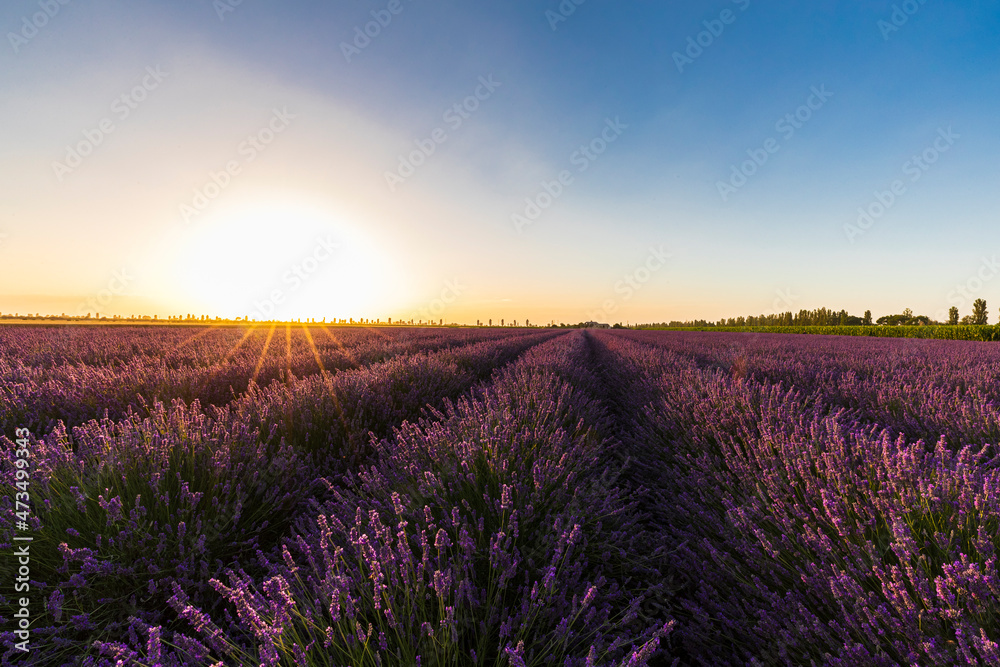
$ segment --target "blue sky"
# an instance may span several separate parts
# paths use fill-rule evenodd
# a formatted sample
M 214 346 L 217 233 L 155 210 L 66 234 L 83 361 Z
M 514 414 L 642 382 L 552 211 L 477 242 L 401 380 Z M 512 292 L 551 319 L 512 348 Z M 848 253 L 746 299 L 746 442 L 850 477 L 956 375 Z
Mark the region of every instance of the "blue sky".
M 824 306 L 885 314 L 908 308 L 936 317 L 953 304 L 968 312 L 974 296 L 999 304 L 993 267 L 1000 134 L 994 125 L 999 92 L 1000 8 L 983 3 L 893 2 L 541 2 L 482 3 L 346 0 L 341 3 L 204 0 L 181 3 L 11 0 L 0 8 L 0 122 L 5 129 L 0 148 L 0 260 L 5 265 L 0 311 L 84 312 L 371 318 L 648 321 L 705 318 Z M 859 225 L 859 208 L 875 214 Z M 76 148 L 89 153 L 70 166 Z

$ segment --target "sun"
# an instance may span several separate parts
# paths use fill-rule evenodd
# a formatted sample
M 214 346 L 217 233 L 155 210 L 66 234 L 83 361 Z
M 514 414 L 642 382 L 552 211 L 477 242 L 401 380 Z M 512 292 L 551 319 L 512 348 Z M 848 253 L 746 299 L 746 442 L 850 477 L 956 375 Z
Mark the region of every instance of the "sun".
M 392 258 L 345 217 L 322 207 L 283 202 L 259 203 L 232 209 L 207 218 L 187 234 L 174 265 L 178 288 L 185 303 L 197 303 L 211 315 L 268 320 L 380 317 L 380 311 L 392 309 L 399 281 L 394 271 Z

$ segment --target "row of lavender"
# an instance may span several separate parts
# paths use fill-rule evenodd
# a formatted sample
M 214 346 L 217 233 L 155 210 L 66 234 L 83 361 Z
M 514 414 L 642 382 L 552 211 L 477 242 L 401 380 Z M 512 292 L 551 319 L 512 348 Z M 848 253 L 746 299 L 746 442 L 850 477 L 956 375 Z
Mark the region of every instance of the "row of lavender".
M 102 419 L 68 430 L 60 425 L 34 445 L 32 499 L 35 506 L 35 554 L 32 572 L 48 591 L 51 626 L 41 631 L 66 656 L 75 655 L 96 636 L 119 637 L 131 616 L 150 621 L 160 620 L 172 582 L 178 581 L 197 593 L 207 591 L 208 578 L 230 564 L 252 560 L 255 550 L 274 545 L 291 523 L 291 512 L 313 494 L 315 478 L 326 472 L 344 472 L 348 462 L 364 459 L 369 431 L 383 436 L 405 419 L 416 419 L 424 406 L 461 393 L 490 374 L 494 365 L 508 362 L 540 339 L 538 335 L 510 335 L 491 342 L 395 358 L 359 369 L 317 375 L 248 392 L 222 408 L 205 412 L 198 403 L 175 401 L 169 408 L 159 404 L 141 414 L 132 411 L 122 420 Z M 14 525 L 13 466 L 5 461 L 0 540 L 8 549 Z M 13 459 L 14 448 L 6 441 L 5 458 Z M 12 564 L 2 561 L 4 581 Z
M 780 383 L 806 393 L 821 393 L 825 402 L 854 410 L 859 419 L 882 425 L 916 440 L 935 441 L 944 435 L 952 447 L 1000 441 L 1000 355 L 993 346 L 961 341 L 890 340 L 880 339 L 862 342 L 843 337 L 819 337 L 815 341 L 801 336 L 761 335 L 722 335 L 717 337 L 680 334 L 665 336 L 642 332 L 631 336 L 694 358 L 701 367 L 722 369 L 729 373 L 768 383 Z
M 276 353 L 285 354 L 286 332 L 294 359 L 311 356 L 307 339 L 299 335 L 303 330 L 320 331 L 315 343 L 321 352 L 343 346 L 363 355 L 378 354 L 387 343 L 430 341 L 443 335 L 461 338 L 472 336 L 496 336 L 503 331 L 465 329 L 340 327 L 317 324 L 308 325 L 268 324 L 164 327 L 71 325 L 0 327 L 0 356 L 18 360 L 27 366 L 47 368 L 69 364 L 103 367 L 126 364 L 137 359 L 160 360 L 168 368 L 215 365 L 245 345 L 247 350 L 259 352 L 268 335 L 277 336 L 274 342 Z
M 1000 541 L 1000 458 L 997 446 L 997 374 L 1000 352 L 985 344 L 926 341 L 870 341 L 729 334 L 597 334 L 603 344 L 599 355 L 617 395 L 619 415 L 632 415 L 622 426 L 623 440 L 641 462 L 633 476 L 654 490 L 649 507 L 669 544 L 679 651 L 692 663 L 744 665 L 1000 665 L 1000 576 L 996 564 Z
M 198 403 L 163 406 L 52 432 L 33 442 L 33 586 L 44 588 L 46 613 L 33 632 L 46 651 L 33 653 L 28 664 L 345 664 L 543 664 L 554 655 L 567 664 L 643 664 L 665 632 L 664 621 L 641 612 L 649 581 L 659 579 L 656 533 L 638 524 L 636 508 L 615 489 L 616 466 L 605 470 L 607 438 L 614 429 L 594 397 L 598 383 L 584 368 L 589 349 L 582 334 L 542 343 L 555 333 L 516 335 L 428 354 L 402 356 L 360 368 L 256 388 L 207 414 Z M 14 511 L 12 497 L 1 495 L 0 549 L 11 546 Z M 3 488 L 12 488 L 12 467 L 5 464 Z M 12 658 L 12 634 L 5 634 L 6 658 Z M 416 422 L 426 405 L 442 408 Z M 13 457 L 12 443 L 5 441 L 5 458 Z
M 500 330 L 375 329 L 291 326 L 225 327 L 184 328 L 146 327 L 112 328 L 76 326 L 0 328 L 0 432 L 12 433 L 14 428 L 28 428 L 37 433 L 46 433 L 60 420 L 69 427 L 106 416 L 120 420 L 131 409 L 179 398 L 188 403 L 198 400 L 203 406 L 224 405 L 253 385 L 265 387 L 275 380 L 291 382 L 296 378 L 366 366 L 396 357 L 495 339 L 508 334 Z

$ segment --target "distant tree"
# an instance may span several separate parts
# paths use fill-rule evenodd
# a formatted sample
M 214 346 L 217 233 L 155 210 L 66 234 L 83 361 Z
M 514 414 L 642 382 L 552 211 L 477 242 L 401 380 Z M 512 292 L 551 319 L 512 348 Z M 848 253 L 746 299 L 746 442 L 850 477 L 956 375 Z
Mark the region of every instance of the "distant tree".
M 902 315 L 909 319 L 913 317 L 913 313 L 911 309 L 907 308 L 903 311 Z
M 957 325 L 959 322 L 959 311 L 957 307 L 953 306 L 949 309 L 949 316 L 948 325 Z
M 983 299 L 976 299 L 973 305 L 973 313 L 972 315 L 973 323 L 979 325 L 986 325 L 988 322 L 987 302 Z

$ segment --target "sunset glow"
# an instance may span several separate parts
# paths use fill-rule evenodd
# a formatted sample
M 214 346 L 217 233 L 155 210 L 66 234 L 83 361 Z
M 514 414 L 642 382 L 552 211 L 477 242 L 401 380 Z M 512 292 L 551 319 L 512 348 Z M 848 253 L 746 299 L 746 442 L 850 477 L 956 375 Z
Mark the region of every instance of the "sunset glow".
M 0 121 L 7 129 L 0 170 L 5 192 L 0 204 L 0 312 L 143 314 L 245 317 L 380 319 L 656 322 L 788 309 L 845 308 L 851 312 L 899 313 L 906 307 L 939 319 L 954 304 L 967 313 L 975 297 L 988 297 L 994 282 L 967 298 L 959 294 L 991 252 L 967 241 L 992 234 L 998 137 L 993 117 L 1000 94 L 996 8 L 917 3 L 911 16 L 890 1 L 848 6 L 829 2 L 795 8 L 728 0 L 716 6 L 608 2 L 489 5 L 399 3 L 398 11 L 349 3 L 202 3 L 192 7 L 157 1 L 69 3 L 38 19 L 39 3 L 17 0 L 0 9 L 7 44 L 0 52 Z M 314 244 L 327 233 L 340 240 L 337 257 L 320 261 Z M 670 258 L 639 282 L 652 251 Z M 315 260 L 317 270 L 298 282 L 287 273 Z M 266 301 L 277 289 L 286 300 L 270 309 Z

